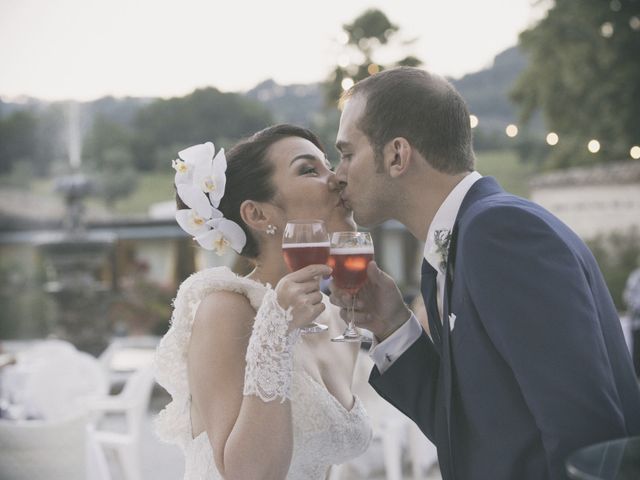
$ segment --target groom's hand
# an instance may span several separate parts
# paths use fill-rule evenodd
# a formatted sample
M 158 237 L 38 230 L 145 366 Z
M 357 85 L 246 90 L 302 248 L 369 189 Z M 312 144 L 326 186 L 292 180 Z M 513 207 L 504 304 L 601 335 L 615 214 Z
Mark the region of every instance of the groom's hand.
M 367 280 L 363 287 L 357 293 L 355 305 L 355 324 L 372 332 L 380 343 L 394 332 L 410 318 L 411 312 L 403 301 L 402 295 L 392 278 L 377 267 L 377 263 L 371 261 L 367 269 Z M 330 286 L 331 292 L 330 301 L 341 308 L 340 314 L 344 321 L 348 323 L 352 298 L 351 294 L 341 289 L 332 281 Z

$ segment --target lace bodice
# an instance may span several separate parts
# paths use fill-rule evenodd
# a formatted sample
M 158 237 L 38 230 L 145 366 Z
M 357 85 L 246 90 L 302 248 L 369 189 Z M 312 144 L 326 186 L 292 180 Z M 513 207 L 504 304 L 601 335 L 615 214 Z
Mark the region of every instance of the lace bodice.
M 269 288 L 252 280 L 237 276 L 226 267 L 217 267 L 196 273 L 183 282 L 174 301 L 174 310 L 170 329 L 161 341 L 156 354 L 156 375 L 158 382 L 172 395 L 172 400 L 156 419 L 156 432 L 163 440 L 180 445 L 185 455 L 185 480 L 221 479 L 215 467 L 211 447 L 205 431 L 192 439 L 190 412 L 190 393 L 187 374 L 187 350 L 195 314 L 201 299 L 214 290 L 228 290 L 246 295 L 254 309 L 259 309 Z M 361 402 L 357 397 L 351 410 L 346 410 L 328 390 L 310 376 L 296 360 L 297 347 L 293 346 L 293 373 L 291 381 L 291 397 L 293 428 L 293 453 L 287 479 L 300 480 L 325 480 L 329 465 L 342 463 L 363 453 L 371 440 L 371 425 Z

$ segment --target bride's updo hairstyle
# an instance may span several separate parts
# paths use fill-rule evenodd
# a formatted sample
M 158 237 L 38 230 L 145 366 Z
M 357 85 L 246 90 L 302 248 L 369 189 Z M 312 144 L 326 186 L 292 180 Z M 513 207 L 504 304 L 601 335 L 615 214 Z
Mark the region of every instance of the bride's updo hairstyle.
M 271 146 L 280 140 L 290 137 L 298 137 L 308 140 L 325 153 L 323 146 L 317 136 L 308 129 L 288 124 L 279 124 L 264 129 L 247 138 L 241 140 L 226 153 L 227 164 L 225 193 L 220 202 L 218 209 L 223 213 L 224 217 L 235 222 L 242 228 L 246 235 L 246 243 L 241 253 L 244 257 L 255 259 L 260 253 L 259 246 L 250 229 L 242 219 L 240 213 L 240 207 L 244 201 L 249 200 L 260 202 L 266 202 L 272 200 L 276 193 L 272 180 L 274 165 L 268 158 L 267 154 Z M 176 194 L 177 209 L 188 208 Z

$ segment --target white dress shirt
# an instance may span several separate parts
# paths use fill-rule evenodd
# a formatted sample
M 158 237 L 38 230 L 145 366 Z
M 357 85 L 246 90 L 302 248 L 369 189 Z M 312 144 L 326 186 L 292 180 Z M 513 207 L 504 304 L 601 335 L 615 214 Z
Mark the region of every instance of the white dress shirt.
M 436 213 L 429 227 L 423 253 L 424 258 L 437 272 L 437 296 L 438 308 L 441 318 L 444 292 L 444 274 L 439 267 L 441 257 L 436 253 L 435 234 L 436 230 L 452 230 L 462 202 L 472 185 L 483 176 L 474 171 L 461 180 L 448 195 Z M 374 339 L 369 354 L 382 374 L 392 365 L 394 361 L 406 351 L 422 334 L 422 327 L 413 313 L 407 322 L 406 322 L 384 341 L 379 343 Z

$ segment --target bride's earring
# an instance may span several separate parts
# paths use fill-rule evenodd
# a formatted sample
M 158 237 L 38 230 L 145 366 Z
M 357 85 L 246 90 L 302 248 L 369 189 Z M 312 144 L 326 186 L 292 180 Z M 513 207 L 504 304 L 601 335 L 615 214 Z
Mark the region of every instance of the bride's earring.
M 275 235 L 277 230 L 277 227 L 271 224 L 269 224 L 266 229 L 266 233 L 269 235 Z

